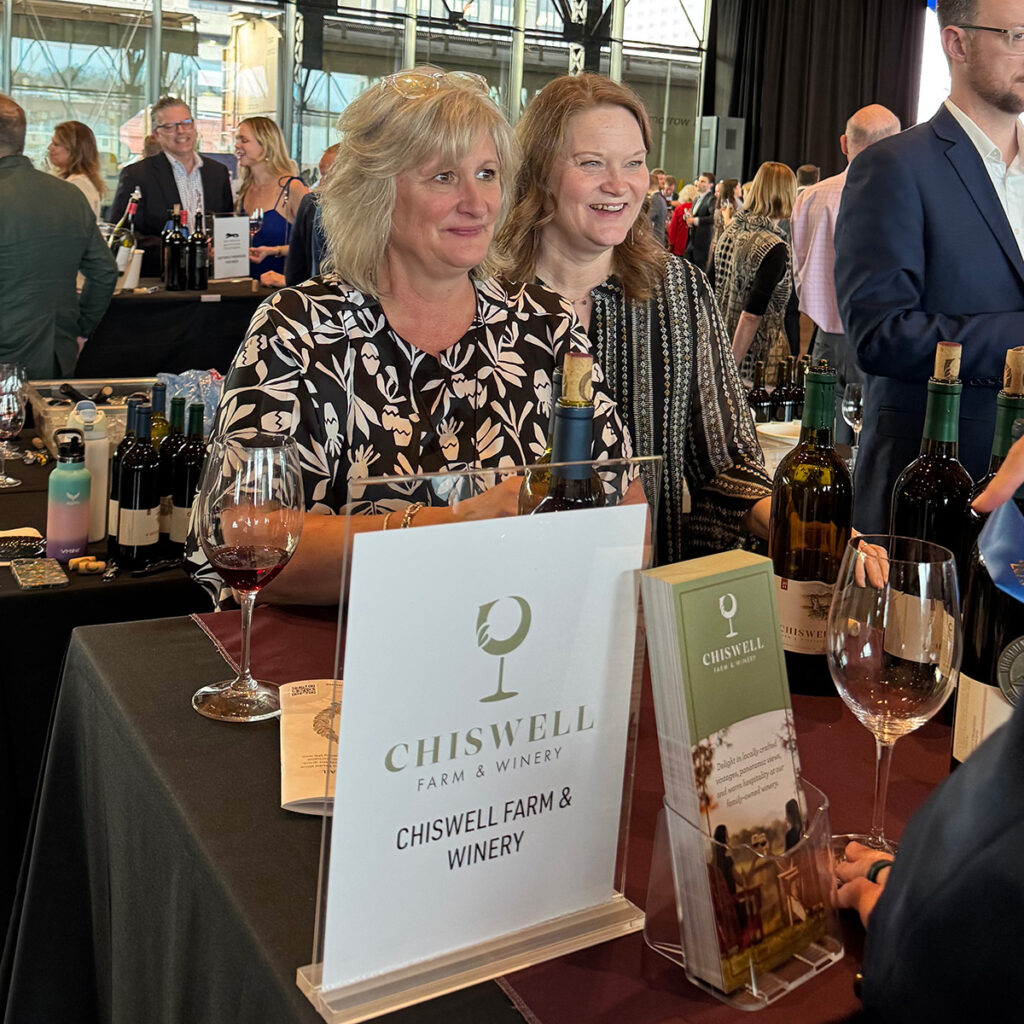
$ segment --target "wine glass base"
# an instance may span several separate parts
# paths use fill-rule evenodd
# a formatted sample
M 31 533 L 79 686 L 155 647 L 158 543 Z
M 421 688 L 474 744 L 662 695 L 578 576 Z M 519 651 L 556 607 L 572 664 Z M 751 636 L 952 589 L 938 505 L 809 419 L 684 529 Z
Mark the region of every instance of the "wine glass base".
M 200 714 L 212 719 L 227 722 L 247 723 L 267 720 L 281 715 L 277 688 L 257 679 L 256 690 L 244 691 L 233 689 L 233 679 L 202 687 L 192 697 L 192 706 Z
M 7 476 L 0 476 L 0 488 L 13 488 L 21 485 L 23 481 L 20 479 Z
M 832 835 L 832 846 L 834 858 L 837 864 L 846 860 L 845 851 L 847 844 L 851 842 L 857 842 L 871 849 L 882 851 L 894 855 L 898 852 L 898 843 L 885 837 L 881 842 L 869 834 L 848 833 Z

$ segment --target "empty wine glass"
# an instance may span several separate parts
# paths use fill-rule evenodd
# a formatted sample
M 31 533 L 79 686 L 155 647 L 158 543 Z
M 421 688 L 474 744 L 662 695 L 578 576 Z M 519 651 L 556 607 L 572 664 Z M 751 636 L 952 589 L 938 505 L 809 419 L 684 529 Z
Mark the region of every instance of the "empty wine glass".
M 841 407 L 843 417 L 854 433 L 854 441 L 851 460 L 851 470 L 855 464 L 859 448 L 859 438 L 862 427 L 863 411 L 863 385 L 858 382 L 849 382 L 845 386 Z
M 25 368 L 20 364 L 5 362 L 0 362 L 0 393 L 16 391 L 21 395 L 23 407 L 28 405 L 28 380 Z M 6 444 L 6 455 L 9 457 L 19 452 L 19 448 L 8 440 Z M 9 436 L 16 437 L 21 433 L 21 426 Z M 24 424 L 24 416 L 23 414 L 22 428 Z
M 6 461 L 9 453 L 8 448 L 9 439 L 18 436 L 22 430 L 24 419 L 24 401 L 20 388 L 10 390 L 0 390 L 0 488 L 13 488 L 21 485 L 22 480 L 6 475 Z
M 240 672 L 236 678 L 200 688 L 192 698 L 193 707 L 206 717 L 235 722 L 259 721 L 279 714 L 278 689 L 253 678 L 250 671 L 250 630 L 256 594 L 284 568 L 298 545 L 302 525 L 304 504 L 298 447 L 292 437 L 258 434 L 217 440 L 211 446 L 202 477 L 198 505 L 198 539 L 213 568 L 240 597 L 242 619 Z
M 876 740 L 874 807 L 870 833 L 836 837 L 837 847 L 852 839 L 874 848 L 895 852 L 895 844 L 884 835 L 885 804 L 893 748 L 897 739 L 919 728 L 937 712 L 953 689 L 960 666 L 962 641 L 955 559 L 949 549 L 924 541 L 903 537 L 863 535 L 851 539 L 842 560 L 829 615 L 826 640 L 829 669 L 840 696 L 861 723 L 872 732 Z

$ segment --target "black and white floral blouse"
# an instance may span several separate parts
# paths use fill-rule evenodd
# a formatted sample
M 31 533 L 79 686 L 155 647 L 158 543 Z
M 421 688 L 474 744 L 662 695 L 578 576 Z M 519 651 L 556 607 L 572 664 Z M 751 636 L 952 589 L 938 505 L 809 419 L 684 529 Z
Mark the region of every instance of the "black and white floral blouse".
M 509 285 L 493 280 L 475 282 L 478 311 L 465 337 L 435 357 L 411 345 L 391 330 L 379 302 L 329 275 L 278 291 L 258 309 L 225 381 L 214 430 L 216 436 L 257 431 L 292 434 L 300 448 L 307 510 L 317 513 L 385 513 L 418 501 L 437 505 L 448 501 L 442 487 L 413 480 L 368 488 L 349 483 L 362 478 L 532 464 L 544 451 L 550 411 L 552 373 L 568 349 L 590 351 L 590 343 L 562 298 L 536 285 Z M 596 370 L 594 459 L 630 457 L 632 447 L 614 404 L 604 390 Z

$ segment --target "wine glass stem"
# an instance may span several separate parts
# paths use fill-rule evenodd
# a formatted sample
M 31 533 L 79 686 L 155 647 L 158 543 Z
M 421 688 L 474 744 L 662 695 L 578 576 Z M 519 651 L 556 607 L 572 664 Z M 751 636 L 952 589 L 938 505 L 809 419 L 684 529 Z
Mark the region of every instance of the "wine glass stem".
M 7 447 L 7 442 L 5 439 L 0 441 L 0 483 L 6 481 L 6 469 Z
M 886 800 L 894 745 L 895 741 L 886 743 L 876 737 L 876 763 L 874 797 L 872 823 L 870 833 L 873 841 L 873 845 L 879 848 L 888 848 L 888 843 L 884 835 L 884 823 L 886 808 Z
M 250 692 L 258 687 L 250 672 L 250 633 L 253 610 L 256 594 L 255 592 L 240 592 L 242 624 L 241 635 L 241 666 L 239 674 L 231 687 L 236 690 Z

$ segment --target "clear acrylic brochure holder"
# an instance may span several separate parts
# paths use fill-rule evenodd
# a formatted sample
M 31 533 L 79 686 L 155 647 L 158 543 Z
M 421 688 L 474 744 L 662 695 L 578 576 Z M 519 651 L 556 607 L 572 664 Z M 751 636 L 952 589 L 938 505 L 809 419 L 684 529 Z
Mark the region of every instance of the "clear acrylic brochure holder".
M 831 902 L 834 867 L 828 797 L 804 778 L 801 782 L 807 811 L 807 827 L 798 843 L 782 855 L 765 855 L 745 844 L 725 846 L 708 837 L 706 831 L 676 813 L 666 803 L 658 818 L 646 906 L 645 940 L 651 948 L 681 966 L 691 982 L 737 1010 L 761 1010 L 843 958 L 844 951 L 837 916 Z M 686 910 L 680 868 L 672 854 L 682 830 L 698 830 L 708 853 L 708 872 L 718 872 L 716 865 L 729 864 L 733 884 L 719 885 L 717 906 L 719 953 L 734 976 L 744 976 L 742 985 L 726 994 L 688 969 L 686 954 Z M 781 964 L 769 929 L 805 932 Z
M 614 870 L 606 900 L 583 910 L 548 919 L 540 915 L 532 925 L 460 948 L 429 950 L 430 935 L 424 935 L 424 957 L 395 969 L 382 970 L 328 991 L 323 988 L 325 946 L 332 835 L 348 836 L 360 827 L 359 821 L 338 821 L 334 830 L 332 785 L 327 783 L 312 963 L 297 970 L 297 983 L 323 1018 L 333 1024 L 353 1024 L 633 932 L 643 927 L 643 911 L 625 898 L 626 858 L 642 675 L 646 649 L 640 629 L 630 628 L 631 680 L 625 729 L 623 769 L 617 817 L 618 836 L 614 838 Z M 469 469 L 458 472 L 368 478 L 349 481 L 342 578 L 339 584 L 338 652 L 334 677 L 342 692 L 331 699 L 345 709 L 343 670 L 345 642 L 351 610 L 349 601 L 354 531 L 350 528 L 360 515 L 391 514 L 389 530 L 400 530 L 404 512 L 411 502 L 448 506 L 457 514 L 461 503 L 489 491 L 511 477 L 524 477 L 533 467 L 503 466 L 499 469 Z M 651 565 L 661 469 L 660 456 L 624 460 L 605 460 L 589 464 L 605 483 L 605 507 L 647 502 L 647 528 L 641 569 Z M 450 566 L 454 577 L 478 576 L 488 571 L 488 551 L 467 552 L 464 564 Z M 328 764 L 335 758 L 340 728 L 336 722 L 327 739 Z M 384 584 L 395 601 L 403 600 L 402 580 L 389 578 Z M 560 517 L 588 514 L 593 510 L 558 512 Z M 622 481 L 634 476 L 634 484 L 624 491 Z M 460 524 L 446 524 L 437 529 L 460 530 Z M 591 561 L 600 562 L 601 552 L 596 550 Z M 339 777 L 345 770 L 344 762 L 337 764 Z M 373 884 L 359 879 L 354 884 Z M 383 887 L 379 895 L 389 898 Z

